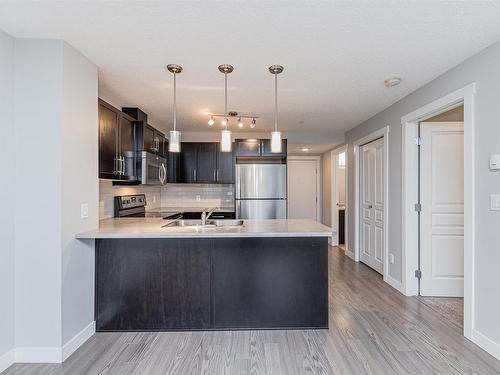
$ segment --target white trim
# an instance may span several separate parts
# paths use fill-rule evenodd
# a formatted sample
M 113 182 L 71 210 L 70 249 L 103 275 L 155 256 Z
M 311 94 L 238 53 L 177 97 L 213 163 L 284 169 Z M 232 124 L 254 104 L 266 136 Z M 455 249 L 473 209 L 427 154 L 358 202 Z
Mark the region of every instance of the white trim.
M 499 360 L 500 360 L 500 345 L 485 335 L 480 332 L 476 329 L 473 330 L 472 341 L 475 343 L 487 352 Z
M 403 283 L 397 280 L 388 274 L 383 277 L 383 280 L 395 289 L 399 291 L 400 293 L 404 294 L 404 290 Z
M 96 330 L 96 325 L 94 320 L 87 326 L 78 333 L 71 339 L 67 343 L 63 345 L 62 350 L 62 360 L 63 362 L 69 357 L 81 346 L 90 338 L 95 334 Z
M 344 186 L 345 190 L 345 215 L 347 215 L 347 149 L 347 145 L 343 145 L 332 150 L 330 155 L 331 159 L 331 195 L 330 199 L 331 203 L 331 222 L 332 230 L 335 231 L 336 235 L 332 237 L 332 243 L 335 247 L 339 245 L 338 240 L 338 210 L 337 205 L 338 201 L 337 176 L 337 171 L 338 155 L 343 152 L 346 154 L 345 176 Z M 344 233 L 345 241 L 344 248 L 347 249 L 347 225 L 345 227 Z M 346 224 L 348 219 L 345 219 Z
M 384 280 L 392 286 L 392 284 L 387 280 L 396 281 L 389 276 L 388 255 L 388 248 L 389 198 L 388 194 L 389 186 L 389 135 L 390 127 L 386 126 L 354 142 L 353 141 L 354 151 L 354 156 L 355 160 L 354 164 L 355 184 L 355 194 L 354 198 L 355 206 L 354 214 L 355 238 L 355 244 L 354 255 L 355 261 L 360 261 L 359 236 L 360 216 L 359 211 L 360 209 L 359 202 L 360 186 L 359 188 L 360 176 L 360 165 L 359 150 L 362 145 L 383 137 L 384 147 L 384 220 L 384 253 L 383 276 Z
M 473 335 L 474 329 L 474 273 L 475 247 L 474 243 L 475 231 L 475 202 L 474 198 L 475 188 L 475 153 L 474 146 L 475 136 L 474 97 L 476 90 L 475 83 L 472 83 L 424 106 L 406 115 L 401 118 L 403 155 L 402 182 L 403 191 L 402 198 L 402 221 L 403 225 L 402 250 L 402 263 L 404 295 L 416 295 L 418 291 L 418 283 L 414 276 L 414 270 L 418 267 L 417 258 L 418 251 L 417 247 L 418 235 L 417 230 L 418 217 L 413 206 L 416 202 L 417 197 L 418 181 L 417 172 L 418 154 L 413 142 L 419 122 L 460 105 L 464 104 L 464 167 L 464 336 L 474 341 Z
M 316 198 L 317 196 L 316 203 L 316 220 L 321 223 L 321 209 L 322 205 L 321 204 L 322 200 L 321 193 L 321 167 L 320 163 L 321 159 L 321 156 L 307 156 L 288 156 L 286 161 L 301 160 L 316 160 Z M 287 182 L 287 191 L 288 189 L 288 180 Z M 289 196 L 288 191 L 287 192 L 287 196 Z
M 8 368 L 15 363 L 15 349 L 12 349 L 0 356 L 0 373 L 4 371 Z
M 61 347 L 19 347 L 15 349 L 15 363 L 61 363 Z

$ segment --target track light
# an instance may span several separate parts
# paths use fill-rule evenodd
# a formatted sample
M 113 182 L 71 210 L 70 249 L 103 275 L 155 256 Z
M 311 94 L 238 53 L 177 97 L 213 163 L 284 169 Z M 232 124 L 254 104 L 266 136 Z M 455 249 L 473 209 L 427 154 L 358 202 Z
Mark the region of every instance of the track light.
M 238 118 L 238 127 L 242 128 L 244 125 L 242 121 L 241 122 L 241 118 Z
M 256 127 L 256 120 L 257 119 L 253 118 L 251 123 L 250 126 L 252 129 Z
M 214 118 L 212 117 L 214 116 L 211 116 L 208 122 L 209 127 L 210 126 L 213 126 L 215 122 Z
M 226 126 L 227 126 L 228 123 L 228 119 L 226 118 L 224 118 L 221 123 L 221 125 Z

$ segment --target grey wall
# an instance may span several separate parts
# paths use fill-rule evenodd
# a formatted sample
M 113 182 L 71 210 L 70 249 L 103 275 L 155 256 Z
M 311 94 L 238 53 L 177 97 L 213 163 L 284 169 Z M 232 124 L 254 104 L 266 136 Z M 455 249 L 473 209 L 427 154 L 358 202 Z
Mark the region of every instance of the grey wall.
M 348 132 L 345 137 L 349 145 L 349 170 L 354 171 L 353 141 L 385 126 L 390 125 L 389 146 L 389 219 L 388 225 L 389 237 L 389 251 L 395 255 L 395 263 L 389 267 L 389 274 L 396 279 L 401 281 L 402 271 L 401 253 L 402 243 L 402 201 L 402 141 L 401 117 L 431 102 L 471 83 L 476 81 L 477 89 L 475 108 L 475 155 L 466 155 L 465 158 L 475 158 L 476 179 L 476 194 L 475 198 L 476 210 L 475 224 L 476 229 L 475 280 L 475 303 L 476 313 L 475 326 L 477 330 L 497 343 L 500 343 L 500 325 L 497 320 L 500 315 L 500 300 L 498 296 L 500 253 L 497 239 L 495 235 L 500 227 L 500 212 L 489 211 L 489 193 L 500 193 L 500 174 L 488 171 L 488 159 L 490 154 L 500 153 L 500 75 L 498 71 L 500 64 L 500 43 L 496 43 L 426 85 Z M 349 177 L 349 202 L 354 202 L 354 173 L 348 173 Z M 349 227 L 354 228 L 354 204 L 349 207 Z M 350 249 L 354 248 L 354 231 L 350 230 L 348 239 Z
M 0 358 L 14 347 L 14 243 L 15 189 L 15 176 L 14 111 L 13 99 L 14 85 L 14 39 L 0 30 L 0 112 L 2 116 L 0 123 L 0 148 L 3 160 L 8 162 L 2 163 L 2 173 L 0 173 L 0 197 L 8 198 L 2 202 L 2 215 L 0 215 L 0 332 Z

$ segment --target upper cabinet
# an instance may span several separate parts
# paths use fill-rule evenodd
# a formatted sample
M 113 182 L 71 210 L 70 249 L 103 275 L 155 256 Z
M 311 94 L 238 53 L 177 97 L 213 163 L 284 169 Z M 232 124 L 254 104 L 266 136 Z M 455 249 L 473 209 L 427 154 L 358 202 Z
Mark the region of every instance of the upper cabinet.
M 99 135 L 99 178 L 108 179 L 133 181 L 137 179 L 135 144 L 135 130 L 134 119 L 107 103 L 99 99 L 98 107 Z
M 287 140 L 285 139 L 282 140 L 282 153 L 271 153 L 271 139 L 236 139 L 235 143 L 236 145 L 236 157 L 280 157 L 282 158 L 287 156 Z
M 213 184 L 215 183 L 228 184 L 234 183 L 234 153 L 221 152 L 219 149 L 219 143 L 214 143 L 200 142 L 196 143 L 192 142 L 183 142 L 181 146 L 181 154 L 169 153 L 169 166 L 171 169 L 169 173 L 169 182 L 184 183 L 194 183 Z

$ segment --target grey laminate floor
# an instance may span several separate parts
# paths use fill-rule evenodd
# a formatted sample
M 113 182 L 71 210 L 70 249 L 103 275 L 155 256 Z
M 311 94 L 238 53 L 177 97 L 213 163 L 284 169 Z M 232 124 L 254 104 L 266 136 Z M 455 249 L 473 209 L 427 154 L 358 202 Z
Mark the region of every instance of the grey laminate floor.
M 362 264 L 356 264 L 339 253 L 334 247 L 330 251 L 330 330 L 288 331 L 192 332 L 184 333 L 118 333 L 96 334 L 62 365 L 40 365 L 16 364 L 6 371 L 4 375 L 115 374 L 124 375 L 137 374 L 336 374 L 500 374 L 500 362 L 464 338 L 461 333 L 461 299 L 446 299 L 405 297 L 383 282 L 381 276 Z

